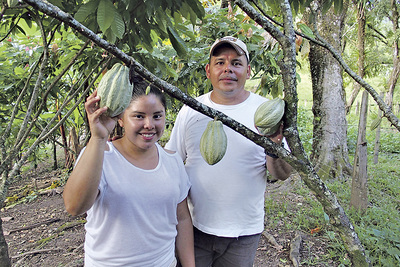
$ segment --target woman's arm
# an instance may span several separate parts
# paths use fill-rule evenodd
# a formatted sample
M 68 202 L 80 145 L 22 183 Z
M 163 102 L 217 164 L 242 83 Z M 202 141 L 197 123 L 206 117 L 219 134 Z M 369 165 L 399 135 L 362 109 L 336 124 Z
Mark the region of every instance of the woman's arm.
M 69 177 L 64 189 L 63 196 L 64 202 L 67 212 L 74 216 L 82 214 L 88 210 L 93 204 L 98 194 L 98 188 L 102 170 L 103 158 L 106 142 L 103 142 L 91 139 L 86 147 L 77 164 Z
M 194 252 L 193 227 L 192 222 L 187 203 L 187 198 L 185 200 L 178 204 L 177 211 L 177 216 L 178 220 L 177 231 L 176 244 L 177 254 L 181 264 L 184 267 L 195 267 Z
M 89 96 L 85 104 L 85 108 L 88 116 L 91 134 L 91 138 L 73 171 L 68 179 L 63 192 L 64 203 L 67 211 L 72 215 L 78 215 L 87 211 L 93 204 L 98 194 L 98 188 L 100 181 L 104 156 L 104 152 L 107 146 L 107 141 L 109 134 L 115 126 L 115 119 L 103 115 L 107 108 L 99 108 L 97 103 L 100 101 L 96 91 L 90 96 Z

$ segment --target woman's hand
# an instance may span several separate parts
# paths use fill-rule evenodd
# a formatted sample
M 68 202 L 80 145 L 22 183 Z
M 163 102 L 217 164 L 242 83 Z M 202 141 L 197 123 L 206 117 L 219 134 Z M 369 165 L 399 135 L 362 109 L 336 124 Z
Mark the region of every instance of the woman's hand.
M 107 140 L 110 134 L 114 128 L 117 120 L 117 117 L 112 118 L 106 115 L 107 107 L 100 108 L 99 105 L 100 98 L 97 94 L 97 90 L 86 99 L 85 107 L 87 114 L 91 133 L 93 138 L 103 139 Z

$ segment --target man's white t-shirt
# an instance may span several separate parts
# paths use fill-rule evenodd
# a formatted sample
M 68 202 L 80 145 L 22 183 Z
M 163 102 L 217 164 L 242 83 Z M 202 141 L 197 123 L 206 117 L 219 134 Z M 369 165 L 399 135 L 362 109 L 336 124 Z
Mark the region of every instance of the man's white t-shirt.
M 189 195 L 191 213 L 194 226 L 205 233 L 226 237 L 234 237 L 257 234 L 262 232 L 264 228 L 264 195 L 266 184 L 266 161 L 264 149 L 225 125 L 223 127 L 228 139 L 226 155 L 215 165 L 208 165 L 202 157 L 199 148 L 201 136 L 211 118 L 196 111 L 187 106 L 183 106 L 177 117 L 171 136 L 165 148 L 177 151 L 185 162 L 185 167 L 192 185 Z M 197 98 L 199 102 L 222 112 L 256 132 L 254 124 L 254 114 L 259 105 L 268 99 L 252 93 L 244 102 L 236 105 L 220 105 L 212 102 L 210 98 L 210 92 Z

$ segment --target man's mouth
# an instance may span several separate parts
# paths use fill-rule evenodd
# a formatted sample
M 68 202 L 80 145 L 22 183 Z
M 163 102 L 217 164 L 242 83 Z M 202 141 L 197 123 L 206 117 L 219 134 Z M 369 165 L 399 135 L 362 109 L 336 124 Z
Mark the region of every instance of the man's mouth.
M 225 77 L 221 77 L 220 80 L 227 80 L 232 81 L 236 81 L 238 80 L 234 77 L 227 76 Z

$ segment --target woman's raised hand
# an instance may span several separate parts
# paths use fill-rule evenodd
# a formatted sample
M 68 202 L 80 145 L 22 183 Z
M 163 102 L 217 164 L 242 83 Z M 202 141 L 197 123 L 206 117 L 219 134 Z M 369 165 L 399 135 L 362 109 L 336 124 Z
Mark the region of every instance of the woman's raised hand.
M 107 107 L 100 108 L 99 105 L 100 98 L 97 94 L 97 90 L 86 99 L 85 106 L 89 122 L 90 129 L 92 136 L 92 138 L 96 138 L 103 139 L 107 140 L 110 134 L 114 128 L 117 120 L 117 117 L 112 118 L 108 116 L 105 112 L 107 111 Z

